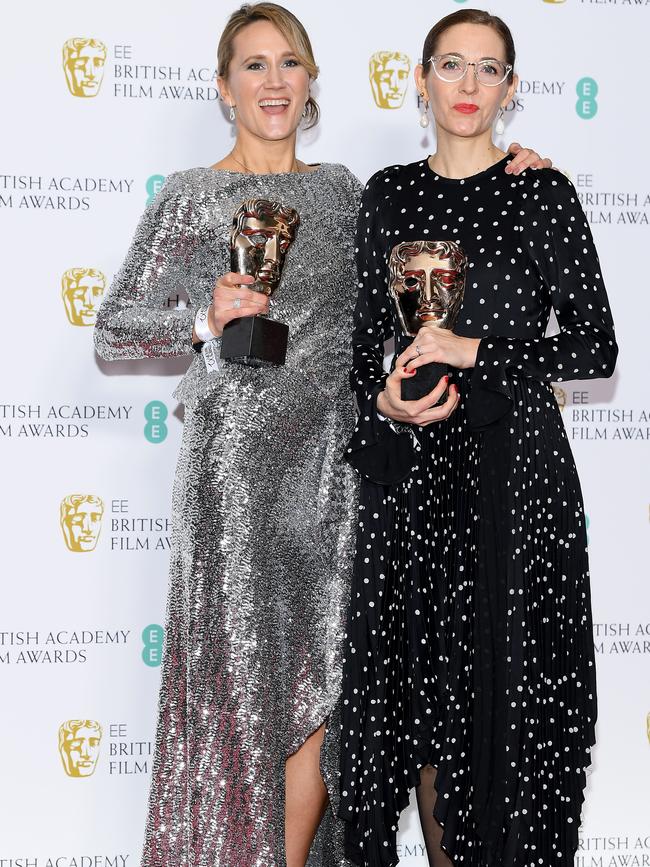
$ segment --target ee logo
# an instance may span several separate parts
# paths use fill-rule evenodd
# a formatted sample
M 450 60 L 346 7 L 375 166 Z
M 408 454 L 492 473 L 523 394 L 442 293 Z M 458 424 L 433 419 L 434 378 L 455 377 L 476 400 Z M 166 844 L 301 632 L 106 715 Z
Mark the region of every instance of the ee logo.
M 164 631 L 163 627 L 157 624 L 150 624 L 142 631 L 142 639 L 143 643 L 142 658 L 145 664 L 150 667 L 157 667 L 161 665 L 162 657 L 162 651 L 164 635 Z
M 144 435 L 148 442 L 155 444 L 163 442 L 166 438 L 168 433 L 168 429 L 165 421 L 168 415 L 168 411 L 166 405 L 160 401 L 151 401 L 145 406 L 144 415 L 146 422 L 144 429 Z
M 161 175 L 151 175 L 146 182 L 146 191 L 148 195 L 146 203 L 147 205 L 151 204 L 156 196 L 160 191 L 165 181 L 165 176 Z
M 576 106 L 576 110 L 579 117 L 583 119 L 591 119 L 596 115 L 598 108 L 596 97 L 598 93 L 598 84 L 593 78 L 585 77 L 578 81 L 576 88 L 578 99 Z

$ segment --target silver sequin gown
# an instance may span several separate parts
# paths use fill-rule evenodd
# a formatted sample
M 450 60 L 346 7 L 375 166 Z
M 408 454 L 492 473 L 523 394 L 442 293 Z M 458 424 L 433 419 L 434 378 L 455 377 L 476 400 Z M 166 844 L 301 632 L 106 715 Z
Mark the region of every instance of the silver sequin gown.
M 225 362 L 220 372 L 209 374 L 198 355 L 174 395 L 185 404 L 184 432 L 173 492 L 174 533 L 157 738 L 143 865 L 150 867 L 282 867 L 284 863 L 284 762 L 333 712 L 340 692 L 341 649 L 353 551 L 357 492 L 354 476 L 341 459 L 354 414 L 348 383 L 351 322 L 356 283 L 353 267 L 353 236 L 361 185 L 344 166 L 324 164 L 311 173 L 258 176 L 200 168 L 173 174 L 143 216 L 126 259 L 102 305 L 95 332 L 97 351 L 105 360 L 190 355 L 194 310 L 166 309 L 165 300 L 184 288 L 194 308 L 209 303 L 216 276 L 230 270 L 228 236 L 234 211 L 246 198 L 272 198 L 299 211 L 301 222 L 273 302 L 272 316 L 291 326 L 286 366 L 262 370 Z M 340 830 L 329 809 L 309 858 L 310 867 L 344 866 Z M 322 772 L 336 808 L 338 725 L 331 724 L 321 756 Z

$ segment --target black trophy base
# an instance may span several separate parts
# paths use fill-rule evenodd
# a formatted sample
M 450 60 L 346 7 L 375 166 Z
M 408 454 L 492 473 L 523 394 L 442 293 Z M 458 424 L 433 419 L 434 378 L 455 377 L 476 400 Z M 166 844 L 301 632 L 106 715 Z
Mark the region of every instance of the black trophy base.
M 416 374 L 402 380 L 401 389 L 401 394 L 402 400 L 408 401 L 417 400 L 423 397 L 432 391 L 438 384 L 441 378 L 448 374 L 448 369 L 446 364 L 440 363 L 430 363 L 416 368 Z M 447 390 L 446 390 L 436 405 L 446 402 L 447 397 Z
M 230 361 L 256 367 L 284 365 L 288 343 L 289 326 L 283 323 L 266 317 L 255 316 L 235 319 L 224 326 L 222 338 L 220 358 Z

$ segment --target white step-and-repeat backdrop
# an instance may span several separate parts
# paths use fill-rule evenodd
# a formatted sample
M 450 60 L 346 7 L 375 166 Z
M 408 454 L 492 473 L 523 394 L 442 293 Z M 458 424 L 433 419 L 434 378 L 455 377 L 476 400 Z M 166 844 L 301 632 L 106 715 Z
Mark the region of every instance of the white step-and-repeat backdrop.
M 215 90 L 215 46 L 232 5 L 220 1 L 23 2 L 4 14 L 0 59 L 3 126 L 0 148 L 0 224 L 3 308 L 0 410 L 3 591 L 0 612 L 0 768 L 0 867 L 136 867 L 139 861 L 152 756 L 169 550 L 170 492 L 183 414 L 170 395 L 187 361 L 104 364 L 93 354 L 92 327 L 102 297 L 126 250 L 138 217 L 169 171 L 215 162 L 231 148 L 234 134 Z M 622 347 L 617 372 L 609 382 L 564 383 L 556 393 L 581 473 L 588 512 L 600 697 L 599 740 L 589 781 L 578 867 L 648 867 L 650 860 L 650 591 L 647 578 L 648 488 L 648 269 L 650 202 L 648 119 L 650 0 L 492 0 L 489 9 L 505 18 L 515 33 L 521 82 L 508 112 L 504 141 L 520 140 L 551 157 L 573 179 L 596 236 Z M 300 154 L 306 161 L 343 161 L 363 180 L 384 164 L 412 161 L 435 149 L 430 130 L 422 131 L 412 75 L 426 32 L 438 18 L 463 6 L 463 0 L 364 0 L 360 2 L 288 0 L 311 34 L 322 75 L 315 89 L 322 108 L 322 124 L 301 139 Z M 426 865 L 416 815 L 411 810 L 401 825 L 403 865 Z

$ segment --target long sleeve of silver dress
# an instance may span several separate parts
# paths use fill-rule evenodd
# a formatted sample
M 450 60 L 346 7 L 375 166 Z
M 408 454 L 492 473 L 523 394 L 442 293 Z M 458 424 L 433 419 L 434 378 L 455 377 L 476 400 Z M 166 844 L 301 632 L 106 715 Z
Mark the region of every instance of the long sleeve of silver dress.
M 97 352 L 107 360 L 190 354 L 193 310 L 170 311 L 163 304 L 170 294 L 185 289 L 193 307 L 208 304 L 216 276 L 230 270 L 228 237 L 233 213 L 243 200 L 262 196 L 296 208 L 301 226 L 285 262 L 282 281 L 273 299 L 272 317 L 291 326 L 286 365 L 270 369 L 226 363 L 211 374 L 197 355 L 176 393 L 186 406 L 183 438 L 173 492 L 174 533 L 157 738 L 143 866 L 157 867 L 284 867 L 284 762 L 334 711 L 340 693 L 342 644 L 356 523 L 356 482 L 341 458 L 354 415 L 347 379 L 356 277 L 353 271 L 353 234 L 361 186 L 343 166 L 323 165 L 311 173 L 260 176 L 200 169 L 173 174 L 143 217 L 125 261 L 102 305 L 95 332 Z M 334 811 L 329 810 L 311 853 L 309 867 L 341 867 L 346 864 Z M 332 722 L 322 753 L 322 772 L 336 806 L 338 730 Z

